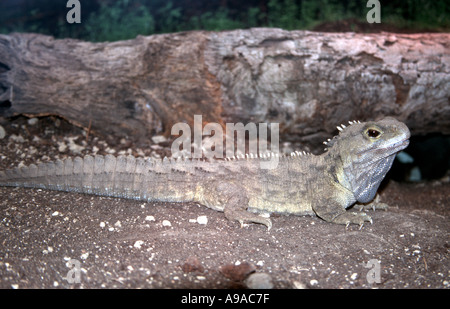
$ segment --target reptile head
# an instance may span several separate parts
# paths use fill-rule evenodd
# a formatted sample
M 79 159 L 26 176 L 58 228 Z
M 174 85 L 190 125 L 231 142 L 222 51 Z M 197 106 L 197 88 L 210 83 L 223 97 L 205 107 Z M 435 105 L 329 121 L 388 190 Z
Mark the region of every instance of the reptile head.
M 362 123 L 358 122 L 350 122 L 349 126 L 338 127 L 340 134 L 327 143 L 330 152 L 336 160 L 340 161 L 343 173 L 342 178 L 344 183 L 341 183 L 352 191 L 357 201 L 361 203 L 367 203 L 373 199 L 381 182 L 391 167 L 396 154 L 407 147 L 409 143 L 410 132 L 406 125 L 391 117 L 387 117 L 379 121 Z

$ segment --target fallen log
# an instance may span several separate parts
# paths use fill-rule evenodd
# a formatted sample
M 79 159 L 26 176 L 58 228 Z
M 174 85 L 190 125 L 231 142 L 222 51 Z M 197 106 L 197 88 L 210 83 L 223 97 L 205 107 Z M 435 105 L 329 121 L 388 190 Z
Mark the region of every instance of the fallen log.
M 271 28 L 214 32 L 199 31 L 147 36 L 139 36 L 135 39 L 108 43 L 93 43 L 70 39 L 60 39 L 38 34 L 14 33 L 10 35 L 0 35 L 0 116 L 7 117 L 18 115 L 58 115 L 76 124 L 106 135 L 126 136 L 132 139 L 147 139 L 155 133 L 169 135 L 172 126 L 179 121 L 193 125 L 194 115 L 202 115 L 203 122 L 216 122 L 223 126 L 228 122 L 277 122 L 284 137 L 316 142 L 335 132 L 336 125 L 351 120 L 375 119 L 387 115 L 395 116 L 409 126 L 414 135 L 435 132 L 450 133 L 450 34 L 443 33 L 403 34 L 383 33 L 379 34 L 325 33 L 302 31 L 287 31 Z

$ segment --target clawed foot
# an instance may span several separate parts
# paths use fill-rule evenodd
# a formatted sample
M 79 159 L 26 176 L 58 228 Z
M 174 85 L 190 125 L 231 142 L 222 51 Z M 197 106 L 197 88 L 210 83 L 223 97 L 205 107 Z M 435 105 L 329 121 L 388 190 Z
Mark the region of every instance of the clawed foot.
M 376 210 L 386 210 L 390 207 L 387 204 L 380 202 L 380 196 L 381 195 L 377 194 L 374 200 L 369 203 L 365 204 L 357 205 L 353 206 L 360 211 L 365 210 L 363 211 L 371 210 L 375 211 Z
M 270 231 L 272 224 L 271 220 L 269 218 L 265 218 L 260 216 L 256 217 L 251 218 L 253 219 L 247 220 L 238 220 L 242 229 L 245 223 L 253 223 L 265 225 L 267 227 L 267 231 Z
M 365 213 L 351 212 L 346 212 L 342 214 L 333 219 L 333 223 L 341 224 L 346 225 L 347 228 L 350 224 L 355 224 L 360 226 L 360 230 L 361 229 L 364 223 L 367 222 L 373 223 L 372 218 Z
M 374 210 L 372 211 L 379 210 L 385 210 L 385 211 L 390 207 L 386 204 L 381 202 L 372 202 L 368 204 L 357 205 L 353 206 L 356 207 L 354 208 L 360 211 L 365 210 L 363 211 Z
M 272 227 L 272 223 L 270 218 L 266 218 L 259 215 L 242 210 L 225 210 L 224 212 L 226 217 L 231 221 L 238 221 L 240 224 L 241 228 L 243 227 L 245 223 L 252 223 L 261 224 L 266 226 L 269 231 Z

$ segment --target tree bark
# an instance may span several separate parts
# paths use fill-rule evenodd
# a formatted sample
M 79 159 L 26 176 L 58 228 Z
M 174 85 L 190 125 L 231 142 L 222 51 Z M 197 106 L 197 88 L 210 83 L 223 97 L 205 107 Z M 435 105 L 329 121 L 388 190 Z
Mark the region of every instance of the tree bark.
M 153 134 L 163 132 L 168 135 L 173 124 L 180 122 L 193 123 L 194 114 L 201 114 L 204 122 L 217 122 L 224 126 L 228 122 L 278 122 L 285 138 L 301 137 L 305 142 L 320 140 L 334 132 L 336 125 L 352 120 L 371 120 L 387 115 L 394 116 L 408 125 L 414 134 L 435 132 L 450 133 L 450 34 L 391 34 L 322 33 L 303 31 L 288 31 L 270 28 L 217 32 L 189 32 L 137 37 L 136 39 L 109 43 L 90 43 L 71 39 L 57 40 L 49 36 L 34 34 L 22 34 L 0 35 L 0 116 L 27 115 L 57 115 L 83 127 L 89 126 L 98 133 L 147 139 Z

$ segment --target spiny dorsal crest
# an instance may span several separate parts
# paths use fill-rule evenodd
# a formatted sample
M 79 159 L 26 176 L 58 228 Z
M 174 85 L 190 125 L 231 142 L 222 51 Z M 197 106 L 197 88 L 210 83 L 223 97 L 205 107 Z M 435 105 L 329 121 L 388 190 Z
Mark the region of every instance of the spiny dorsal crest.
M 330 139 L 330 138 L 323 142 L 323 144 L 327 146 L 327 148 L 324 148 L 324 152 L 325 151 L 329 150 L 327 149 L 333 146 L 335 140 L 339 135 L 342 132 L 348 127 L 342 123 L 341 125 L 336 127 L 338 129 L 339 133 L 339 134 Z M 352 121 L 348 121 L 349 126 L 356 124 L 360 124 L 361 122 L 358 120 L 354 120 Z
M 251 160 L 256 159 L 265 160 L 269 160 L 272 158 L 277 158 L 284 159 L 304 156 L 311 155 L 311 153 L 304 151 L 296 151 L 289 154 L 288 154 L 273 152 L 268 152 L 255 154 L 253 153 L 236 155 L 231 157 L 225 157 L 224 160 L 227 161 L 234 161 Z
M 269 152 L 254 154 L 253 153 L 247 154 L 236 155 L 231 157 L 225 157 L 224 160 L 227 161 L 247 160 L 256 159 L 269 159 L 274 157 L 281 158 L 294 157 L 306 155 L 311 154 L 309 153 L 304 151 L 300 152 L 301 151 L 294 151 L 296 152 L 291 152 L 289 156 L 288 154 L 283 154 L 275 152 Z

